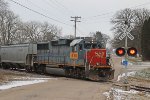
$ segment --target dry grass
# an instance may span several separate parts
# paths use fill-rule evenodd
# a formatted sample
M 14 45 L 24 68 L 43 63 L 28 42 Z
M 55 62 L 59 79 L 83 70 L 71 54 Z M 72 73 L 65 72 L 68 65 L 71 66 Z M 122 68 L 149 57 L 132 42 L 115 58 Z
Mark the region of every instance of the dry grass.
M 8 82 L 8 81 L 13 79 L 14 78 L 25 76 L 27 76 L 23 73 L 21 73 L 14 71 L 6 70 L 0 69 L 0 84 L 5 83 L 3 82 Z

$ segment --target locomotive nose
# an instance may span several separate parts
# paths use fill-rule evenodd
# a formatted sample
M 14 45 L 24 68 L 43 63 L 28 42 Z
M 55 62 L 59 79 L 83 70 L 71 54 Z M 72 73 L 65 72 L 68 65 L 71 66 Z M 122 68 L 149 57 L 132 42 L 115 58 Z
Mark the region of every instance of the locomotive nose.
M 91 50 L 87 52 L 87 62 L 92 66 L 106 65 L 106 49 L 91 49 Z

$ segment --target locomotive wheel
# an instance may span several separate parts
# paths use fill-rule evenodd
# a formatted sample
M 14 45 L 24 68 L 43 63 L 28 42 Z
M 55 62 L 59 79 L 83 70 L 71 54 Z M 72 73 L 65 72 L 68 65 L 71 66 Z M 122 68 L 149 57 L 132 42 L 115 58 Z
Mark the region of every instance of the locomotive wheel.
M 32 67 L 28 66 L 26 66 L 25 70 L 26 68 L 26 72 L 29 72 L 27 73 L 32 72 Z
M 70 70 L 66 68 L 65 71 L 65 75 L 66 77 L 70 77 Z
M 85 75 L 85 70 L 81 69 L 81 79 L 85 79 L 86 78 Z
M 4 69 L 8 69 L 10 68 L 6 65 L 8 64 L 2 63 L 2 68 Z
M 40 74 L 45 74 L 46 73 L 46 69 L 45 65 L 36 65 L 35 68 L 36 72 Z

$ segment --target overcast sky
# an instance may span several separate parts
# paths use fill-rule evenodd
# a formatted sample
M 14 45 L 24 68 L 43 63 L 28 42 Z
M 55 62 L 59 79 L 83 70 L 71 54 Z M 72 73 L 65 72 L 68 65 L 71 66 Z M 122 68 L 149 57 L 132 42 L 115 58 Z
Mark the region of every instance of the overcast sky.
M 12 0 L 6 0 L 9 4 L 10 8 L 18 15 L 19 15 L 22 20 L 25 21 L 39 21 L 41 22 L 48 21 L 49 23 L 57 25 L 57 26 L 62 28 L 62 35 L 66 35 L 71 34 L 69 35 L 74 35 L 74 27 L 73 29 L 74 22 L 71 22 L 71 16 L 79 16 L 83 17 L 79 20 L 82 22 L 77 23 L 77 36 L 89 36 L 87 35 L 91 32 L 101 31 L 103 33 L 110 35 L 112 35 L 112 32 L 109 30 L 112 28 L 112 24 L 110 22 L 111 19 L 114 14 L 118 11 L 125 8 L 145 8 L 150 9 L 150 0 L 13 0 L 25 6 L 41 13 L 49 17 L 59 21 L 65 23 L 65 24 L 60 23 L 50 19 L 44 17 L 26 9 L 12 2 L 10 1 Z

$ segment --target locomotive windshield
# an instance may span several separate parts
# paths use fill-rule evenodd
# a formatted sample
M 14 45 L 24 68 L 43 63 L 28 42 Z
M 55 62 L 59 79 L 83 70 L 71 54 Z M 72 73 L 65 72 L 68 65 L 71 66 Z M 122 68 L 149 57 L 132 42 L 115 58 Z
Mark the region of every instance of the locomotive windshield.
M 98 48 L 102 48 L 101 44 L 93 43 L 85 43 L 84 46 L 85 49 L 91 49 Z

